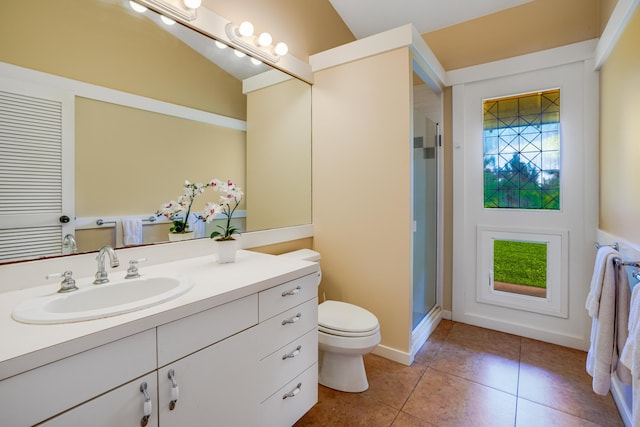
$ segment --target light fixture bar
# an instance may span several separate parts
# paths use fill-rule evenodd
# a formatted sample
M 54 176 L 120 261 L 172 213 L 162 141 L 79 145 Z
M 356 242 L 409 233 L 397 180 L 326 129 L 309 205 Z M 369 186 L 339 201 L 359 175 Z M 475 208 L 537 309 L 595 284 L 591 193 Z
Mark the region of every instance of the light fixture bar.
M 194 21 L 197 17 L 197 13 L 196 9 L 192 9 L 185 6 L 182 0 L 138 0 L 139 2 L 147 4 L 157 10 L 159 13 L 187 21 Z
M 248 41 L 243 37 L 238 35 L 237 30 L 239 28 L 230 22 L 225 25 L 225 31 L 230 40 L 234 42 L 237 45 L 245 49 L 252 54 L 267 62 L 276 63 L 280 58 L 280 56 L 269 53 L 266 49 L 263 49 L 257 46 L 253 43 L 253 39 L 249 39 L 252 41 Z

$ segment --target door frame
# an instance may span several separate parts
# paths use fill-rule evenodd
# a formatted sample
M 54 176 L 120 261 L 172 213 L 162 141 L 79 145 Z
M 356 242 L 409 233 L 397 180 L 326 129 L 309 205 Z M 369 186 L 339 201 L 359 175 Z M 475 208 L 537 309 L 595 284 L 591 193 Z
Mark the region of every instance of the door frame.
M 450 81 L 453 85 L 452 97 L 453 109 L 453 230 L 452 315 L 453 320 L 502 331 L 584 350 L 589 346 L 590 323 L 586 311 L 580 310 L 576 302 L 585 297 L 588 290 L 588 278 L 595 253 L 593 247 L 598 220 L 598 166 L 599 98 L 598 75 L 594 65 L 595 40 L 473 67 L 452 72 Z M 465 86 L 472 83 L 491 82 L 498 87 L 502 82 L 501 78 L 508 78 L 523 73 L 532 72 L 559 66 L 581 62 L 583 75 L 582 95 L 584 100 L 582 132 L 584 150 L 581 167 L 584 186 L 570 191 L 583 191 L 583 228 L 571 236 L 570 255 L 572 259 L 569 282 L 569 290 L 574 301 L 569 306 L 570 324 L 555 328 L 563 320 L 549 320 L 549 325 L 540 326 L 499 316 L 494 317 L 472 312 L 468 306 L 469 292 L 475 291 L 477 273 L 475 255 L 476 245 L 469 245 L 471 236 L 476 240 L 476 229 L 466 223 L 465 209 L 469 209 L 468 195 L 469 189 L 465 187 L 468 172 L 465 167 L 465 143 L 467 139 L 465 124 L 465 101 L 468 90 Z M 473 252 L 473 263 L 469 259 L 469 251 Z

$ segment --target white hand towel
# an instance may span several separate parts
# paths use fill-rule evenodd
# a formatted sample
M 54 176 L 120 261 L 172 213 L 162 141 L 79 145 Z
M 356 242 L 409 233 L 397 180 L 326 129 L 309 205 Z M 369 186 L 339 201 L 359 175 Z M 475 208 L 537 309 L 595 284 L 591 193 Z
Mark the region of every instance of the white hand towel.
M 640 426 L 640 331 L 640 285 L 636 285 L 633 290 L 631 297 L 630 306 L 629 321 L 628 325 L 629 333 L 620 357 L 620 361 L 631 370 L 632 382 L 632 426 Z
M 123 239 L 123 243 L 127 246 L 132 245 L 137 245 L 142 244 L 143 238 L 143 229 L 142 220 L 138 218 L 122 218 Z
M 595 393 L 605 395 L 609 392 L 611 374 L 619 368 L 618 376 L 624 381 L 629 381 L 629 372 L 622 366 L 618 366 L 619 349 L 623 346 L 626 340 L 627 328 L 618 322 L 626 323 L 628 318 L 629 296 L 629 286 L 625 274 L 617 274 L 622 270 L 614 265 L 614 259 L 620 257 L 619 253 L 612 249 L 601 248 L 602 252 L 596 259 L 602 263 L 595 266 L 590 293 L 591 300 L 587 302 L 587 308 L 591 317 L 593 318 L 592 325 L 590 349 L 587 355 L 586 371 L 593 377 L 592 386 Z
M 605 269 L 609 257 L 613 255 L 620 256 L 616 250 L 608 246 L 603 246 L 598 249 L 594 266 L 594 269 L 591 281 L 590 288 L 585 305 L 590 317 L 597 317 L 598 313 Z
M 205 237 L 205 226 L 204 222 L 200 218 L 200 214 L 193 213 L 189 215 L 188 224 L 189 222 L 189 229 L 194 232 L 194 238 L 200 238 Z

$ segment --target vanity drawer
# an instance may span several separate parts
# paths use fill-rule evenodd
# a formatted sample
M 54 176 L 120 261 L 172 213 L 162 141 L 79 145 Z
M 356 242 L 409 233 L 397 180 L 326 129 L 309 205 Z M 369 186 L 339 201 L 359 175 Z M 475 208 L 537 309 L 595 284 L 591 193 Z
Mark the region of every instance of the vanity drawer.
M 318 397 L 318 364 L 314 364 L 293 380 L 288 383 L 260 405 L 260 413 L 262 422 L 261 426 L 272 426 L 276 427 L 291 426 L 303 416 L 311 407 L 317 403 Z
M 260 400 L 265 399 L 277 390 L 317 361 L 318 357 L 318 330 L 314 328 L 301 337 L 284 346 L 259 362 L 259 372 L 257 384 L 260 388 Z
M 157 327 L 158 353 L 158 368 L 165 365 L 217 342 L 257 324 L 258 314 L 258 296 L 254 294 L 175 321 Z
M 121 385 L 156 369 L 155 328 L 126 338 L 124 338 L 0 381 L 0 400 L 2 408 L 0 412 L 0 426 L 22 426 L 35 424 Z
M 312 298 L 317 298 L 318 286 L 318 272 L 305 276 L 261 292 L 259 294 L 259 318 L 261 322 L 269 318 L 290 308 L 300 304 Z
M 318 314 L 317 297 L 281 313 L 259 324 L 260 329 L 258 351 L 260 360 L 271 354 L 278 349 L 307 333 L 313 329 L 317 329 Z

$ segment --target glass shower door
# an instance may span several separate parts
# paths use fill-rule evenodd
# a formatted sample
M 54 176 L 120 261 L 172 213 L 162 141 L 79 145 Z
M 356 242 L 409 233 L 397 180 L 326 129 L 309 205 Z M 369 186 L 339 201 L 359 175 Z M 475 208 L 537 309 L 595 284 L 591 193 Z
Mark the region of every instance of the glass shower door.
M 413 198 L 414 202 L 413 213 L 414 217 L 413 262 L 413 302 L 412 329 L 416 328 L 420 323 L 435 306 L 437 299 L 437 273 L 436 268 L 437 252 L 437 158 L 436 154 L 438 133 L 438 124 L 416 109 L 414 113 L 414 123 Z

